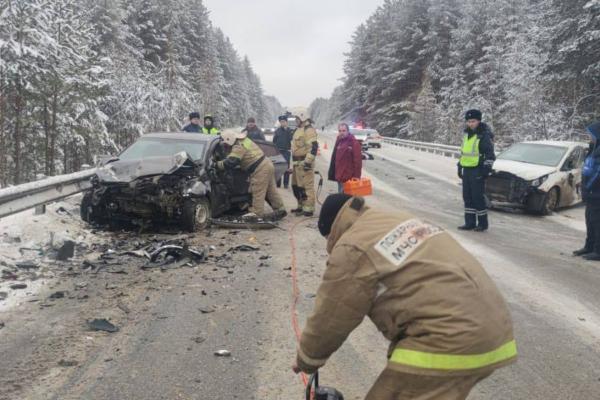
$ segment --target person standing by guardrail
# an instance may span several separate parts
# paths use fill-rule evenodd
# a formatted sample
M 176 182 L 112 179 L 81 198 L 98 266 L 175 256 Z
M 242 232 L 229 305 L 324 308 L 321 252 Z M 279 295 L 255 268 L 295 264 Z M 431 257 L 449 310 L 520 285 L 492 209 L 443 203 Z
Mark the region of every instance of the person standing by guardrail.
M 355 137 L 350 132 L 349 126 L 345 123 L 338 124 L 338 134 L 332 154 L 328 175 L 328 179 L 332 181 L 336 181 L 338 185 L 338 192 L 343 194 L 344 188 L 344 183 L 355 178 L 360 180 L 362 169 L 362 152 L 361 145 Z
M 278 116 L 279 128 L 274 132 L 273 142 L 287 162 L 287 166 L 289 170 L 290 165 L 291 153 L 291 143 L 293 136 L 293 131 L 288 125 L 288 118 L 286 115 Z M 286 171 L 283 177 L 283 185 L 286 190 L 289 186 L 289 179 L 290 173 Z M 281 187 L 281 183 L 282 179 L 280 178 L 277 182 L 277 188 Z
M 479 232 L 485 232 L 489 227 L 488 215 L 485 197 L 485 180 L 491 174 L 495 157 L 494 146 L 492 140 L 493 135 L 490 127 L 482 121 L 482 115 L 481 111 L 474 109 L 467 111 L 465 117 L 467 126 L 465 130 L 461 150 L 461 156 L 458 166 L 458 175 L 462 180 L 465 220 L 465 224 L 459 227 L 460 230 L 473 230 Z
M 599 143 L 600 135 L 600 122 L 596 122 L 587 128 L 591 137 L 590 148 L 582 172 L 582 196 L 586 206 L 585 216 L 587 232 L 585 246 L 581 249 L 573 252 L 573 256 L 583 256 L 584 259 L 592 261 L 600 261 L 600 147 Z

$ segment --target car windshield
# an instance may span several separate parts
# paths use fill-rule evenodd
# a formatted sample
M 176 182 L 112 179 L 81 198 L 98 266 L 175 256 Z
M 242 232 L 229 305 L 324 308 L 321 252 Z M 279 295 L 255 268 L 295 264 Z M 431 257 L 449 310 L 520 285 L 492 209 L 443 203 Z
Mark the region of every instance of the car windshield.
M 567 147 L 528 143 L 520 143 L 512 146 L 497 157 L 499 159 L 508 160 L 553 167 L 557 167 L 567 151 Z
M 132 145 L 119 155 L 119 160 L 136 160 L 150 157 L 165 156 L 172 156 L 183 151 L 187 152 L 193 160 L 202 160 L 204 153 L 206 144 L 204 142 L 172 139 L 156 138 L 142 138 Z

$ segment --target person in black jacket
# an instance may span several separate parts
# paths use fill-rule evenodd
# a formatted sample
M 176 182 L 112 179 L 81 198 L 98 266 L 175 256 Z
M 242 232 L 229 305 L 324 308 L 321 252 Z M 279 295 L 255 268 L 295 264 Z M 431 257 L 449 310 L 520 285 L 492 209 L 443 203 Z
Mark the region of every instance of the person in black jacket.
M 291 143 L 294 131 L 288 127 L 288 121 L 287 116 L 283 115 L 278 117 L 278 119 L 280 126 L 274 133 L 273 142 L 283 156 L 287 160 L 288 170 L 290 166 L 291 150 Z M 283 185 L 286 190 L 289 186 L 289 172 L 286 170 L 283 177 Z M 281 183 L 282 179 L 277 180 L 277 188 L 281 187 Z
M 251 117 L 249 119 L 248 117 L 246 128 L 241 132 L 243 132 L 247 133 L 247 137 L 254 141 L 258 140 L 262 141 L 266 141 L 266 139 L 263 133 L 260 128 L 256 125 L 256 121 L 255 118 Z
M 190 123 L 182 128 L 183 132 L 193 133 L 201 133 L 202 131 L 202 127 L 200 121 L 200 114 L 197 112 L 190 112 L 189 117 Z
M 582 195 L 583 199 L 586 204 L 586 211 L 585 215 L 587 232 L 585 244 L 583 248 L 574 252 L 574 256 L 583 256 L 584 259 L 592 261 L 600 261 L 600 146 L 598 141 L 600 138 L 600 122 L 596 122 L 587 128 L 591 138 L 590 146 L 588 155 L 585 161 L 582 173 Z
M 465 116 L 467 126 L 465 130 L 461 152 L 461 156 L 458 166 L 458 176 L 462 179 L 463 195 L 465 210 L 465 224 L 459 227 L 460 230 L 473 230 L 479 232 L 485 232 L 489 227 L 487 208 L 485 197 L 485 180 L 491 173 L 495 157 L 494 146 L 492 141 L 493 135 L 489 126 L 482 122 L 482 113 L 478 110 L 469 110 Z

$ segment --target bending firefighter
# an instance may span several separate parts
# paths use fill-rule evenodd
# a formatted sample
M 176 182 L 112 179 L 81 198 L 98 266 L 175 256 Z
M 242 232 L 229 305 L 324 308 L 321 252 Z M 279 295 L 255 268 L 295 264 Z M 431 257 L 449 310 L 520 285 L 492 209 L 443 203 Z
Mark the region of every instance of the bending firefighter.
M 314 169 L 315 159 L 318 152 L 318 139 L 316 130 L 312 126 L 312 121 L 308 117 L 304 123 L 300 117 L 296 117 L 297 127 L 292 140 L 292 163 L 293 167 L 292 184 L 293 193 L 298 202 L 297 208 L 291 211 L 298 215 L 313 216 L 315 209 L 315 204 L 316 198 L 314 184 Z
M 252 203 L 249 210 L 251 216 L 264 217 L 264 203 L 266 199 L 274 210 L 274 217 L 279 220 L 288 214 L 285 210 L 283 201 L 277 191 L 275 181 L 275 172 L 273 164 L 270 159 L 266 157 L 260 147 L 247 137 L 246 133 L 242 133 L 229 129 L 222 132 L 221 136 L 224 143 L 232 149 L 226 159 L 218 162 L 216 167 L 222 170 L 229 169 L 233 169 L 239 167 L 244 171 L 248 172 L 250 176 L 250 191 L 252 195 Z
M 517 353 L 509 311 L 499 291 L 476 259 L 441 228 L 404 212 L 385 212 L 369 208 L 362 198 L 339 194 L 328 196 L 322 207 L 318 225 L 321 234 L 327 237 L 328 262 L 317 296 L 314 309 L 303 331 L 294 368 L 295 372 L 313 373 L 325 364 L 329 358 L 367 315 L 390 343 L 387 365 L 367 395 L 366 400 L 464 400 L 474 386 L 497 369 L 516 361 Z

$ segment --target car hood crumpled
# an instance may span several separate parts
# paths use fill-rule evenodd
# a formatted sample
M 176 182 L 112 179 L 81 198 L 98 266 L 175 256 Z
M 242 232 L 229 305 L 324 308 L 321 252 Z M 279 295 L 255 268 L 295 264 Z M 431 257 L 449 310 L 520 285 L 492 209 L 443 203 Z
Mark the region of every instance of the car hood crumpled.
M 501 172 L 506 172 L 514 175 L 528 181 L 534 180 L 557 171 L 557 167 L 551 167 L 508 160 L 503 160 L 499 159 L 494 162 L 493 169 L 496 173 Z
M 119 160 L 110 162 L 98 169 L 97 175 L 100 182 L 109 183 L 129 183 L 141 177 L 172 174 L 184 166 L 189 167 L 193 167 L 194 163 L 190 156 L 185 152 L 181 152 L 171 156 L 150 157 L 137 160 Z

